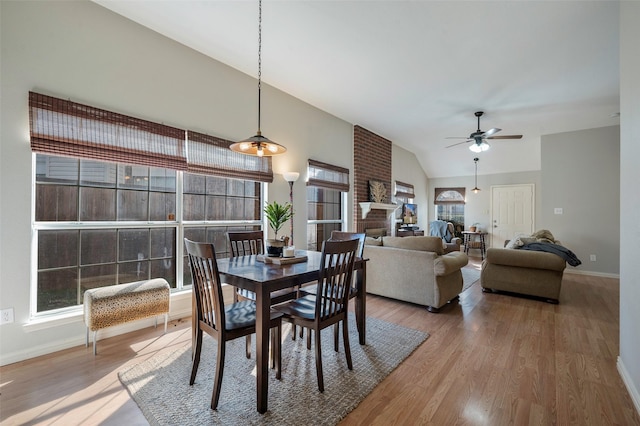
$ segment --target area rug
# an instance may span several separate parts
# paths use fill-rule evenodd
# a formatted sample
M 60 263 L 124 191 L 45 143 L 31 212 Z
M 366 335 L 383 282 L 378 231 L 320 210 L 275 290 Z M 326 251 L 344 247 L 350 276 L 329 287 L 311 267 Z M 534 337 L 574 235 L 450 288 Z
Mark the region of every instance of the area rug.
M 354 370 L 348 370 L 341 338 L 340 350 L 337 354 L 333 348 L 333 327 L 322 331 L 322 348 L 325 391 L 321 394 L 317 388 L 314 348 L 307 350 L 306 339 L 291 340 L 289 324 L 283 326 L 283 353 L 282 381 L 275 379 L 275 370 L 270 370 L 268 412 L 262 415 L 256 411 L 255 359 L 245 359 L 244 338 L 228 342 L 225 367 L 218 410 L 210 410 L 216 347 L 215 340 L 205 334 L 202 355 L 196 381 L 192 387 L 188 385 L 191 366 L 191 345 L 187 344 L 182 348 L 167 354 L 160 354 L 118 373 L 120 379 L 151 425 L 196 425 L 213 424 L 236 425 L 298 425 L 302 424 L 335 425 L 359 404 L 368 394 L 427 338 L 429 334 L 372 318 L 367 318 L 367 345 L 359 345 L 354 315 L 350 314 L 349 335 Z
M 461 270 L 463 277 L 463 287 L 462 291 L 464 291 L 471 287 L 475 283 L 480 279 L 480 268 L 472 265 L 469 265 L 462 268 Z

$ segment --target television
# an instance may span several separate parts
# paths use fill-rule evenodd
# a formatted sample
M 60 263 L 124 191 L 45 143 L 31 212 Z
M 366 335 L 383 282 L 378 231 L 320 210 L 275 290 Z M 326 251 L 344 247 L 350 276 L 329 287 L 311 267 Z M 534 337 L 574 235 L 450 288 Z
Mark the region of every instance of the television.
M 410 225 L 417 224 L 417 204 L 408 203 L 404 203 L 402 211 L 402 223 L 406 225 Z

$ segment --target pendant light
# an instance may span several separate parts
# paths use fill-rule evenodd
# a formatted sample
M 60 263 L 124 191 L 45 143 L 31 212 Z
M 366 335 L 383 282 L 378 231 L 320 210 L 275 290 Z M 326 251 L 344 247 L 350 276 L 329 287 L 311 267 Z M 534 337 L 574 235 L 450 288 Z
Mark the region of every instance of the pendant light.
M 279 144 L 270 140 L 261 134 L 260 126 L 261 110 L 261 33 L 262 13 L 261 0 L 259 0 L 258 39 L 258 129 L 256 135 L 242 141 L 231 144 L 230 149 L 233 151 L 250 155 L 255 155 L 260 157 L 265 156 L 272 156 L 286 152 L 286 148 Z
M 477 186 L 477 163 L 479 159 L 478 157 L 474 158 L 475 168 L 475 186 L 472 190 L 474 194 L 475 193 L 477 194 L 480 190 Z

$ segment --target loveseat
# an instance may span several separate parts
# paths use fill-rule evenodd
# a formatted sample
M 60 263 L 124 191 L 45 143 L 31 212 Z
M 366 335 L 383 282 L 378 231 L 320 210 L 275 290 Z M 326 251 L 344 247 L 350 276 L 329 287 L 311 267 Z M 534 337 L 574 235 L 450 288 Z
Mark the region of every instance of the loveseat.
M 367 263 L 367 293 L 374 294 L 426 306 L 429 311 L 435 313 L 443 306 L 452 300 L 457 298 L 462 289 L 463 281 L 461 270 L 468 262 L 468 257 L 464 252 L 443 253 L 442 238 L 427 236 L 410 236 L 408 237 L 395 237 L 367 238 L 365 244 L 364 257 L 370 259 Z
M 482 265 L 480 282 L 484 292 L 501 291 L 545 299 L 548 303 L 558 304 L 563 274 L 567 261 L 556 253 L 535 250 L 550 244 L 549 248 L 553 251 L 563 252 L 576 256 L 559 244 L 548 230 L 540 230 L 528 237 L 519 237 L 508 242 L 505 248 L 489 248 Z M 580 261 L 576 258 L 569 261 L 575 266 L 579 265 Z

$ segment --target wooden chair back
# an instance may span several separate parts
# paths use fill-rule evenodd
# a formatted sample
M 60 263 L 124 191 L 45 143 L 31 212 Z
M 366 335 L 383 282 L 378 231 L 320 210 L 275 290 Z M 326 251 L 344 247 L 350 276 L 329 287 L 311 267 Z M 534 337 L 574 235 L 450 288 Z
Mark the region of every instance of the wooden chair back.
M 236 231 L 227 233 L 229 244 L 231 248 L 231 256 L 233 257 L 258 254 L 264 254 L 264 240 L 263 231 Z
M 358 245 L 358 239 L 340 241 L 328 240 L 323 242 L 322 253 L 316 297 L 315 318 L 320 323 L 331 321 L 337 317 L 342 317 L 346 319 L 346 315 L 352 280 L 355 259 L 357 255 Z
M 196 298 L 198 327 L 211 334 L 224 340 L 225 322 L 225 314 L 222 288 L 215 253 L 215 249 L 211 243 L 194 242 L 184 238 L 185 245 L 189 261 L 193 282 L 193 289 Z
M 330 239 L 337 241 L 342 241 L 355 239 L 359 241 L 358 249 L 356 253 L 357 257 L 362 258 L 365 244 L 366 234 L 362 233 L 351 232 L 339 231 L 332 231 Z

